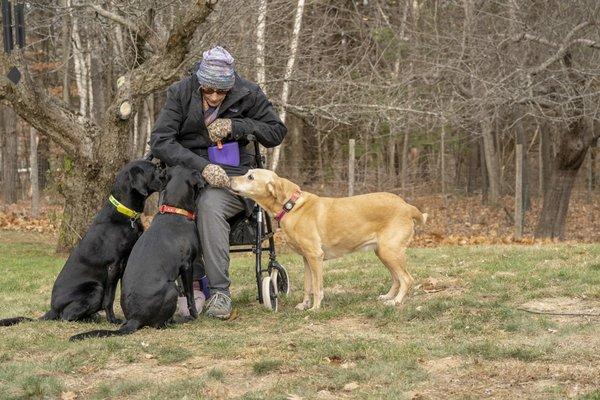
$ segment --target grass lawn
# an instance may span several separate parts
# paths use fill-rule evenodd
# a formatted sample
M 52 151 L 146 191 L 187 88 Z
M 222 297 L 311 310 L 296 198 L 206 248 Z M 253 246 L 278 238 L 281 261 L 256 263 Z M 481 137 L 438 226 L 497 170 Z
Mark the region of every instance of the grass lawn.
M 68 336 L 85 330 L 112 327 L 100 319 L 97 323 L 32 322 L 0 329 L 0 398 L 125 399 L 215 399 L 224 398 L 263 399 L 438 399 L 443 398 L 560 399 L 565 398 L 600 399 L 600 317 L 541 315 L 518 310 L 524 308 L 571 313 L 600 314 L 600 244 L 575 245 L 446 247 L 409 250 L 409 264 L 417 286 L 401 311 L 378 303 L 377 295 L 388 291 L 391 282 L 387 272 L 372 253 L 357 253 L 325 265 L 325 297 L 321 312 L 300 312 L 293 308 L 302 298 L 303 267 L 299 256 L 284 253 L 279 260 L 289 268 L 293 292 L 280 302 L 280 313 L 271 313 L 257 304 L 252 259 L 249 255 L 235 256 L 231 270 L 236 319 L 224 322 L 201 317 L 195 322 L 162 330 L 144 329 L 130 336 L 69 343 Z M 52 244 L 41 235 L 0 232 L 0 318 L 19 315 L 38 316 L 47 310 L 53 281 L 65 259 L 54 254 Z

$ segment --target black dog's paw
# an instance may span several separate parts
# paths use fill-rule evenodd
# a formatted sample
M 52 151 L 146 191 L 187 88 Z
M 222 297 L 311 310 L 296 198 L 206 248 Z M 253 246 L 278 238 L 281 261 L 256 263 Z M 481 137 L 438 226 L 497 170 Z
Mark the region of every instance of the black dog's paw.
M 110 317 L 106 319 L 109 321 L 107 322 L 114 324 L 119 324 L 119 325 L 123 323 L 123 320 L 115 317 Z

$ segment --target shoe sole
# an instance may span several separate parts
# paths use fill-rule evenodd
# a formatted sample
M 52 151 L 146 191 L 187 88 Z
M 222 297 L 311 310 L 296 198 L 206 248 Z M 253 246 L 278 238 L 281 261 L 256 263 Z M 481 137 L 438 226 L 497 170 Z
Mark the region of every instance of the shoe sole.
M 207 314 L 207 316 L 223 320 L 228 319 L 229 319 L 231 314 L 223 315 L 217 315 Z

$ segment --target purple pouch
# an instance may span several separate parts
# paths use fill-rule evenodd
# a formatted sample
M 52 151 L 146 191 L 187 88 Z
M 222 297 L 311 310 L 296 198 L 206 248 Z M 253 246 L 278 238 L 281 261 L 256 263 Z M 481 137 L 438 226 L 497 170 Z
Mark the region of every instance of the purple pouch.
M 225 165 L 232 166 L 236 166 L 236 167 L 240 165 L 240 155 L 239 144 L 236 142 L 229 142 L 221 145 L 218 144 L 214 146 L 208 148 L 208 155 L 209 159 L 212 163 Z

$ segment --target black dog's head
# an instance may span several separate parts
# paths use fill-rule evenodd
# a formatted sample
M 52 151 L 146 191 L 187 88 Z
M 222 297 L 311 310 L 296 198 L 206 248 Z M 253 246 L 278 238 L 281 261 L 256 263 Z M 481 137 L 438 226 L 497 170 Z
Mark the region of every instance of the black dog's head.
M 191 211 L 195 210 L 195 201 L 200 191 L 205 185 L 205 181 L 200 172 L 196 171 L 180 166 L 176 166 L 167 168 L 166 177 L 167 181 L 163 200 L 164 204 L 182 208 Z
M 138 160 L 126 164 L 117 175 L 115 187 L 118 191 L 135 191 L 145 199 L 154 192 L 162 190 L 166 184 L 165 172 L 153 163 L 143 160 Z

